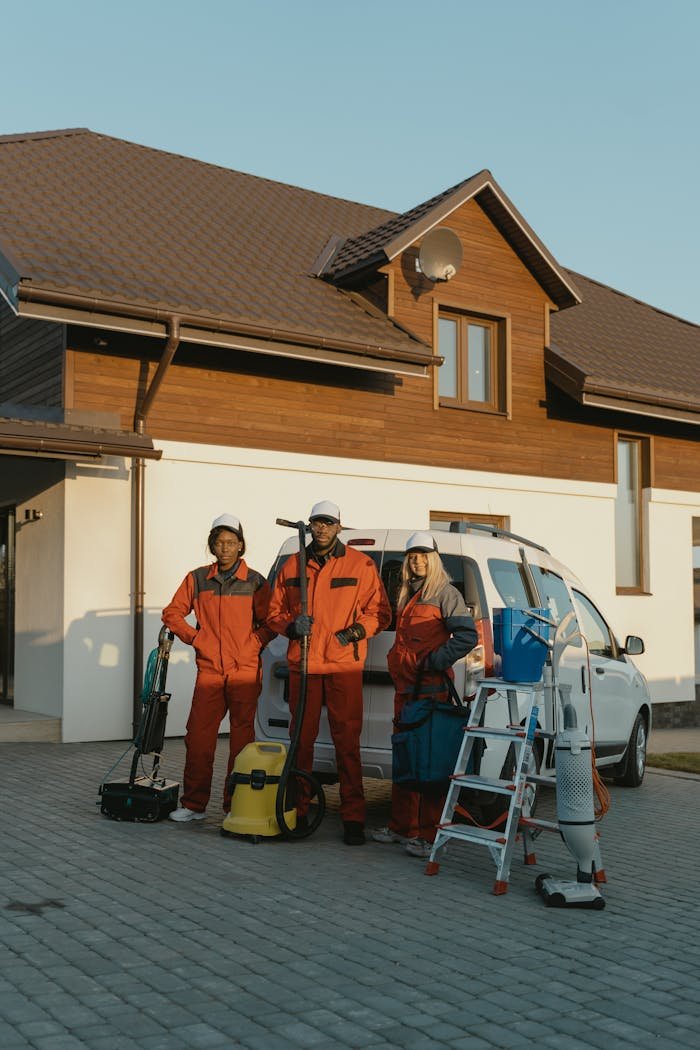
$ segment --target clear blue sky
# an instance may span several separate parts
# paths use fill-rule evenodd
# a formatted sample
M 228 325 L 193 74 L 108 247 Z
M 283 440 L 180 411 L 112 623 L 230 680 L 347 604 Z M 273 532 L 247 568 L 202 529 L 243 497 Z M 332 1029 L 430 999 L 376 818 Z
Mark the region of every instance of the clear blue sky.
M 145 0 L 30 0 L 0 0 L 3 101 L 0 133 L 80 126 L 322 192 L 400 211 L 487 167 L 561 263 L 662 308 L 700 324 L 700 203 L 700 2 L 696 0 L 444 0 L 427 4 L 411 0 Z

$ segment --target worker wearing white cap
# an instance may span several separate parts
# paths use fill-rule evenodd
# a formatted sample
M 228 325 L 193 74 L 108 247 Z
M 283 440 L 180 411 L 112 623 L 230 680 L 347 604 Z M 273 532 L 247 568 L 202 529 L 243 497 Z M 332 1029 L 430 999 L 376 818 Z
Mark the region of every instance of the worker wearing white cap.
M 180 807 L 170 814 L 170 819 L 181 822 L 204 818 L 210 795 L 215 752 L 220 724 L 228 712 L 230 725 L 229 754 L 224 790 L 224 810 L 230 809 L 229 776 L 238 752 L 254 740 L 254 722 L 257 702 L 261 689 L 261 651 L 274 634 L 265 624 L 271 588 L 262 575 L 247 566 L 243 559 L 245 541 L 240 520 L 233 514 L 223 513 L 212 522 L 206 545 L 217 561 L 189 572 L 170 603 L 163 611 L 163 622 L 182 641 L 193 646 L 196 654 L 197 675 L 185 740 L 186 760 Z M 185 618 L 194 611 L 197 625 L 192 627 Z
M 397 608 L 397 618 L 395 642 L 387 657 L 387 665 L 395 685 L 394 720 L 399 722 L 402 709 L 408 701 L 426 696 L 438 701 L 449 698 L 446 677 L 453 678 L 452 665 L 471 650 L 478 642 L 477 630 L 460 592 L 451 584 L 440 559 L 435 538 L 430 532 L 419 531 L 411 535 L 406 543 Z M 415 791 L 395 783 L 392 788 L 392 814 L 389 826 L 376 829 L 372 834 L 373 840 L 384 843 L 400 842 L 413 856 L 428 857 L 435 837 L 435 828 L 441 817 L 446 792 L 440 788 Z
M 392 619 L 389 602 L 373 561 L 355 548 L 343 544 L 338 537 L 341 530 L 340 510 L 333 501 L 323 500 L 313 505 L 309 517 L 312 539 L 307 549 L 308 615 L 302 616 L 298 553 L 285 562 L 276 578 L 267 624 L 278 633 L 289 637 L 290 700 L 292 736 L 299 693 L 301 648 L 299 638 L 309 636 L 306 709 L 295 763 L 300 770 L 310 772 L 322 706 L 326 707 L 335 749 L 340 788 L 340 812 L 344 827 L 344 842 L 349 845 L 364 844 L 365 805 L 360 754 L 360 737 L 363 721 L 362 673 L 367 653 L 367 639 L 387 627 Z M 302 795 L 297 806 L 299 823 L 307 819 L 308 797 Z

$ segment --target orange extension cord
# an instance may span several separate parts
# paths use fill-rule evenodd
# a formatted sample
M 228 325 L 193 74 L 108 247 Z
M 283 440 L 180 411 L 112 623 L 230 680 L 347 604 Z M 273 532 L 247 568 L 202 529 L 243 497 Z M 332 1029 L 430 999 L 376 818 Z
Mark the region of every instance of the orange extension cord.
M 596 768 L 595 745 L 595 726 L 592 699 L 592 680 L 590 662 L 590 653 L 587 639 L 581 634 L 586 646 L 589 687 L 589 702 L 591 721 L 591 752 L 595 821 L 600 822 L 610 808 L 611 800 L 610 794 Z

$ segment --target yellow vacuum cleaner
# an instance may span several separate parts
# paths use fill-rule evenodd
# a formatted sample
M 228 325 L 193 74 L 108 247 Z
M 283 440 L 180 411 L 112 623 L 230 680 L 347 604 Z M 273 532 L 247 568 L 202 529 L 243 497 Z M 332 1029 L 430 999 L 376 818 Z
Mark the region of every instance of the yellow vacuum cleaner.
M 325 811 L 326 800 L 321 784 L 313 775 L 295 767 L 295 758 L 303 723 L 306 700 L 309 636 L 301 637 L 301 658 L 299 690 L 294 732 L 288 750 L 283 744 L 256 742 L 247 745 L 236 758 L 230 778 L 232 793 L 231 810 L 222 823 L 221 834 L 225 836 L 244 835 L 257 843 L 261 838 L 280 835 L 289 840 L 299 840 L 309 837 L 321 824 Z M 293 522 L 286 519 L 277 519 L 277 524 L 296 529 L 299 539 L 300 603 L 302 614 L 308 616 L 308 603 L 306 568 L 306 525 L 303 521 Z M 296 805 L 300 781 L 305 782 L 309 800 L 316 799 L 314 816 L 297 818 Z
M 276 802 L 281 776 L 287 756 L 287 749 L 283 744 L 254 742 L 243 748 L 236 758 L 230 778 L 232 793 L 230 813 L 225 817 L 221 830 L 222 835 L 246 835 L 256 842 L 263 837 L 279 836 L 281 832 L 276 816 Z M 292 832 L 296 827 L 296 808 L 284 811 L 285 824 Z

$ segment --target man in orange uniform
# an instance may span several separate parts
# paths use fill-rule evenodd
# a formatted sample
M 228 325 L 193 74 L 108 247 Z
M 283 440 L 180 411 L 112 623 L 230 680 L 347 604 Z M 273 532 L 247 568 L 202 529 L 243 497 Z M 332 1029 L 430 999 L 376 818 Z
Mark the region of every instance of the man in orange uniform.
M 294 555 L 285 562 L 276 579 L 267 622 L 271 628 L 289 638 L 291 733 L 294 733 L 300 681 L 301 638 L 309 635 L 307 692 L 305 712 L 295 765 L 302 771 L 312 772 L 314 743 L 318 732 L 321 709 L 325 703 L 336 753 L 345 844 L 360 845 L 364 843 L 365 805 L 361 774 L 360 737 L 363 721 L 362 673 L 367 653 L 367 639 L 386 628 L 392 619 L 388 598 L 372 560 L 354 548 L 345 546 L 338 538 L 341 529 L 339 508 L 325 499 L 313 506 L 309 519 L 313 542 L 307 547 L 308 615 L 301 615 L 299 555 Z M 301 796 L 298 806 L 299 820 L 304 823 L 309 799 Z
M 230 723 L 229 757 L 224 792 L 224 810 L 230 809 L 229 775 L 239 751 L 254 740 L 254 722 L 258 696 L 261 690 L 261 651 L 275 633 L 265 626 L 270 594 L 269 584 L 259 573 L 248 567 L 242 557 L 245 551 L 245 542 L 239 518 L 223 513 L 212 524 L 207 543 L 217 561 L 188 573 L 170 603 L 163 611 L 163 622 L 183 642 L 193 645 L 196 655 L 197 675 L 185 740 L 186 758 L 181 806 L 169 815 L 175 821 L 189 821 L 203 818 L 210 795 L 214 757 L 220 724 L 228 711 Z M 184 618 L 194 610 L 197 621 L 193 628 Z

